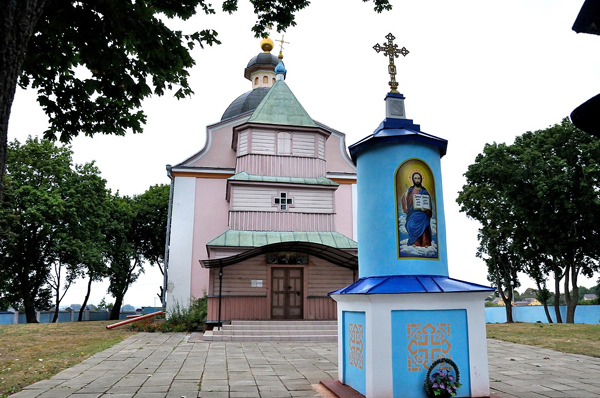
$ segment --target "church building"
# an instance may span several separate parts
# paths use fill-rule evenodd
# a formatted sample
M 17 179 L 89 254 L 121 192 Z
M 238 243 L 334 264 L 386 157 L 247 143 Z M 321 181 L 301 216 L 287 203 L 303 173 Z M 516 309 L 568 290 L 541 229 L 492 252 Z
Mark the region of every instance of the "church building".
M 218 122 L 208 126 L 204 147 L 181 163 L 167 167 L 172 184 L 171 217 L 167 271 L 167 309 L 177 305 L 186 306 L 195 298 L 208 297 L 208 321 L 291 319 L 337 319 L 337 306 L 327 293 L 356 282 L 358 267 L 355 218 L 356 208 L 356 168 L 347 153 L 344 134 L 312 119 L 299 102 L 285 82 L 286 72 L 281 53 L 278 57 L 271 53 L 273 42 L 265 38 L 261 43 L 262 52 L 251 59 L 244 71 L 244 77 L 252 83 L 252 89 L 231 102 Z

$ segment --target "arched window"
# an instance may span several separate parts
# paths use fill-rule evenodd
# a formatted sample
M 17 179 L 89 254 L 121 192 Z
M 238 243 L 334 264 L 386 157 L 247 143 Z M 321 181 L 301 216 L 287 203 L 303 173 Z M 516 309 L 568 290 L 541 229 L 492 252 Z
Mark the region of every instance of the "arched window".
M 263 84 L 268 84 L 268 78 L 267 76 L 263 76 Z
M 259 80 L 258 77 L 255 77 L 254 86 L 255 84 L 255 86 L 259 84 Z

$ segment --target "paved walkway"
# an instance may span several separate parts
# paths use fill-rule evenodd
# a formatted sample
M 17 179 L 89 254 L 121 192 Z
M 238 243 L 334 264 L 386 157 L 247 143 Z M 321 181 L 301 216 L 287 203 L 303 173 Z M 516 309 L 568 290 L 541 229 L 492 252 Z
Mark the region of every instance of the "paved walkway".
M 337 343 L 301 342 L 254 343 L 190 342 L 185 334 L 140 333 L 60 373 L 52 378 L 32 385 L 10 397 L 71 398 L 186 398 L 257 397 L 266 398 L 331 396 L 313 388 L 320 380 L 337 379 Z M 490 378 L 493 398 L 566 397 L 600 397 L 600 359 L 490 340 L 488 341 Z

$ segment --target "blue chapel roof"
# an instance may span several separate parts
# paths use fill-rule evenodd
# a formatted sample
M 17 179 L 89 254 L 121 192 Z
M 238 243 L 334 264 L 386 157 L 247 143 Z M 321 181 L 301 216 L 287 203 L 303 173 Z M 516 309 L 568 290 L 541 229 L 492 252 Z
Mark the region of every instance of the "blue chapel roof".
M 348 148 L 352 159 L 355 163 L 359 153 L 376 144 L 388 144 L 402 142 L 420 142 L 437 147 L 440 153 L 440 158 L 446 154 L 448 141 L 430 134 L 420 131 L 420 125 L 413 123 L 413 120 L 409 119 L 386 118 L 375 130 L 372 134 L 355 143 Z
M 387 276 L 379 276 L 365 277 L 361 278 L 351 285 L 329 293 L 330 295 L 341 294 L 399 294 L 422 293 L 443 293 L 466 292 L 490 292 L 495 290 L 494 288 L 437 275 L 391 275 Z

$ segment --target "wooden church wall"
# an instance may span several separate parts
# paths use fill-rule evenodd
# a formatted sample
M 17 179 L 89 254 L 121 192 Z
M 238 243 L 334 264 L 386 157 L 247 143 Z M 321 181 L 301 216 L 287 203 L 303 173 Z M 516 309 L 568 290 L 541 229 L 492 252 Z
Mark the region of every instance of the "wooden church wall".
M 280 231 L 292 229 L 298 232 L 331 232 L 335 231 L 335 214 L 318 214 L 310 213 L 278 212 L 274 211 L 259 213 L 252 211 L 231 211 L 230 214 L 229 224 L 231 229 L 238 230 L 265 231 Z
M 275 265 L 269 266 L 265 264 L 265 256 L 261 255 L 238 264 L 224 268 L 222 292 L 221 315 L 221 320 L 244 319 L 270 319 L 270 301 L 268 295 L 270 272 L 270 267 L 279 267 Z M 327 296 L 329 292 L 348 285 L 352 283 L 354 275 L 352 270 L 337 266 L 313 256 L 309 256 L 311 265 L 303 267 L 305 284 L 304 293 L 304 319 L 323 320 L 337 319 L 337 309 L 335 301 Z M 218 320 L 218 297 L 219 287 L 218 272 L 215 268 L 212 279 L 212 293 L 209 298 L 208 313 L 208 320 Z M 260 281 L 261 287 L 252 287 L 252 280 Z
M 274 176 L 312 178 L 317 178 L 326 175 L 326 163 L 324 159 L 319 159 L 306 157 L 288 156 L 260 155 L 258 154 L 241 155 L 237 159 L 236 171 L 239 172 L 243 171 L 251 175 Z
M 333 213 L 334 191 L 329 189 L 297 189 L 290 187 L 282 187 L 248 186 L 237 185 L 232 188 L 231 211 L 259 211 L 266 212 L 277 211 L 277 207 L 273 204 L 273 198 L 278 197 L 280 192 L 287 192 L 287 197 L 294 200 L 293 206 L 289 208 L 289 212 L 328 213 Z

